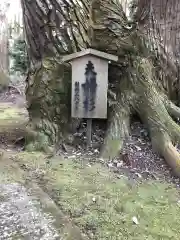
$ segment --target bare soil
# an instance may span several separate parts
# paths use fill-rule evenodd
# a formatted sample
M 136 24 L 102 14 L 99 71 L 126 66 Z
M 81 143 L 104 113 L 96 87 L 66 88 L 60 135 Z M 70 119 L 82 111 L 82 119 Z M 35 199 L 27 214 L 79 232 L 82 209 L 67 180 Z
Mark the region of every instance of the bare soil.
M 171 170 L 166 163 L 163 158 L 153 151 L 151 142 L 148 136 L 148 132 L 142 123 L 138 119 L 134 119 L 131 124 L 131 133 L 128 139 L 125 140 L 123 150 L 120 155 L 106 163 L 103 159 L 99 159 L 99 154 L 101 146 L 103 143 L 103 138 L 105 131 L 105 123 L 96 121 L 93 125 L 92 144 L 92 148 L 86 149 L 86 123 L 84 122 L 82 123 L 80 128 L 76 134 L 75 132 L 75 139 L 76 147 L 64 144 L 62 149 L 59 152 L 59 154 L 66 158 L 75 158 L 86 159 L 90 165 L 96 162 L 100 162 L 105 165 L 117 174 L 124 175 L 128 176 L 130 180 L 136 180 L 140 181 L 148 179 L 164 181 L 170 183 L 174 183 L 178 188 L 180 185 L 180 180 L 172 174 Z

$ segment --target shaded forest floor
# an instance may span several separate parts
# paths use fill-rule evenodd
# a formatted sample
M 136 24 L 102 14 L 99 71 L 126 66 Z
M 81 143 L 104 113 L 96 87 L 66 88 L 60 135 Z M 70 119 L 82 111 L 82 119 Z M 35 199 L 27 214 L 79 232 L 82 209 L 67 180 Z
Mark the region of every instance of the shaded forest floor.
M 76 148 L 64 144 L 56 156 L 50 157 L 40 152 L 31 152 L 23 151 L 23 146 L 16 143 L 23 136 L 28 117 L 23 96 L 11 93 L 5 93 L 0 96 L 0 149 L 1 154 L 0 165 L 0 210 L 1 216 L 0 227 L 1 239 L 25 239 L 29 236 L 34 239 L 46 239 L 50 240 L 57 239 L 96 239 L 100 240 L 110 239 L 114 240 L 127 239 L 179 239 L 180 232 L 179 227 L 180 219 L 179 180 L 171 176 L 170 172 L 164 161 L 153 152 L 146 131 L 138 120 L 132 123 L 132 134 L 125 144 L 124 151 L 118 158 L 108 162 L 98 158 L 99 147 L 97 143 L 101 140 L 102 133 L 97 124 L 94 124 L 93 149 L 85 150 L 81 145 L 81 140 Z M 19 229 L 16 225 L 21 225 L 26 215 L 31 214 L 28 218 L 35 214 L 36 218 L 24 223 L 24 228 Z M 84 130 L 80 130 L 78 137 L 83 139 Z M 8 221 L 10 215 L 12 218 L 11 225 Z M 12 216 L 19 216 L 20 221 Z M 17 214 L 13 209 L 19 209 Z M 12 231 L 13 227 L 18 229 Z

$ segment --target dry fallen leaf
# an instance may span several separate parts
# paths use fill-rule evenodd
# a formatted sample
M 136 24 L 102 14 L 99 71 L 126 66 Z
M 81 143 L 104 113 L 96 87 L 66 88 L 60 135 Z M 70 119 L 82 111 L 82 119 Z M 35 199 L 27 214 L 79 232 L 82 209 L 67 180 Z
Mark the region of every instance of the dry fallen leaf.
M 83 154 L 82 153 L 78 153 L 75 155 L 79 156 Z
M 113 163 L 108 163 L 108 167 L 110 168 L 113 168 Z
M 98 160 L 102 163 L 104 163 L 106 161 L 102 158 L 101 158 Z
M 96 198 L 94 196 L 92 199 L 93 202 L 96 202 Z
M 142 178 L 142 175 L 138 173 L 134 173 L 138 176 L 136 177 Z
M 134 224 L 138 225 L 139 223 L 139 222 L 136 216 L 132 217 L 132 220 Z
M 117 168 L 119 168 L 123 166 L 123 161 L 121 161 L 117 163 Z
M 135 145 L 135 148 L 138 150 L 136 151 L 141 151 L 142 149 L 138 146 Z

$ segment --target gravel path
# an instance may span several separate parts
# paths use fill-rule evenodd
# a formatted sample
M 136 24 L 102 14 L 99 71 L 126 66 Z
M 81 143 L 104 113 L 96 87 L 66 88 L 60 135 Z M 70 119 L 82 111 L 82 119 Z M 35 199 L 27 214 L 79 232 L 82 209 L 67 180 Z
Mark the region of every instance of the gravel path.
M 29 190 L 17 183 L 12 184 L 0 184 L 0 240 L 12 240 L 16 239 L 22 240 L 20 239 L 35 240 L 53 240 L 60 239 L 58 231 L 54 228 L 53 224 L 54 220 L 51 215 L 43 212 L 40 205 L 39 201 L 31 196 L 31 194 Z

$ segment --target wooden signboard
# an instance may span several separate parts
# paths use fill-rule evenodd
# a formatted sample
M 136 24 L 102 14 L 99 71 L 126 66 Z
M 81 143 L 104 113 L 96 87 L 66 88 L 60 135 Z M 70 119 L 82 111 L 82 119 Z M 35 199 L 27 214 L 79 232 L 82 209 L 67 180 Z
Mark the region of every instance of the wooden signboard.
M 74 118 L 87 118 L 87 147 L 91 146 L 91 139 L 92 119 L 96 118 L 103 119 L 107 118 L 107 101 L 108 79 L 108 65 L 109 61 L 117 61 L 118 57 L 113 55 L 102 52 L 92 49 L 86 49 L 86 50 L 69 55 L 65 56 L 63 60 L 71 62 L 72 68 L 72 83 L 71 106 L 71 116 Z
M 64 57 L 64 61 L 70 61 L 72 66 L 72 80 L 71 111 L 71 116 L 74 118 L 84 118 L 91 119 L 96 118 L 103 119 L 107 118 L 107 100 L 108 78 L 108 61 L 117 61 L 118 59 L 116 56 L 95 50 L 91 49 L 88 49 L 83 51 L 69 55 Z

